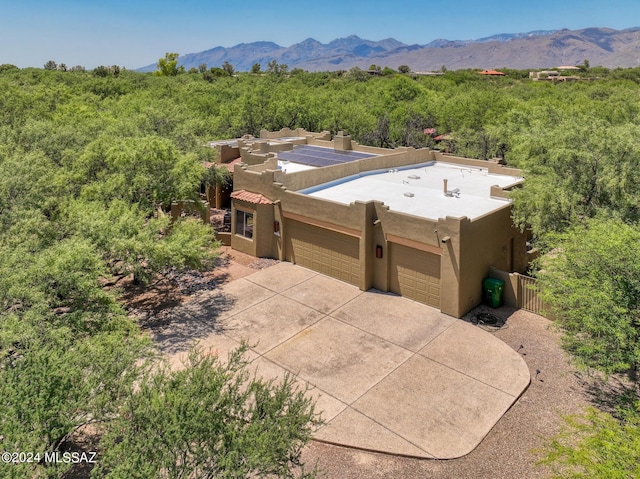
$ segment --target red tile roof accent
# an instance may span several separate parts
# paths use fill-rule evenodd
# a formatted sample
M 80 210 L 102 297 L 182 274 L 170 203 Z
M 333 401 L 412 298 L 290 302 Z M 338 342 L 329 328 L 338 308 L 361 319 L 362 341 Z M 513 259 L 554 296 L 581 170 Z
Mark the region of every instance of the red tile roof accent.
M 234 168 L 237 164 L 242 163 L 242 158 L 237 158 L 235 159 L 230 161 L 222 164 L 219 166 L 226 166 L 228 171 L 232 173 L 234 172 Z
M 239 190 L 231 193 L 231 198 L 242 201 L 255 204 L 273 204 L 273 202 L 264 196 L 260 194 L 249 192 L 245 190 Z
M 450 134 L 443 134 L 433 137 L 434 141 L 452 140 L 453 138 L 454 137 Z
M 505 76 L 505 73 L 494 70 L 485 70 L 481 72 L 480 73 L 480 74 L 485 75 L 492 75 Z

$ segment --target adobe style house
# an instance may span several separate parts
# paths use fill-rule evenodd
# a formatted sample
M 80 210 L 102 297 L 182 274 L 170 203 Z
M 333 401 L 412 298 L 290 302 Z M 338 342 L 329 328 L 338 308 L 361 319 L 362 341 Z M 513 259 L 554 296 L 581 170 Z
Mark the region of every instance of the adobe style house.
M 482 301 L 482 282 L 491 267 L 510 272 L 525 272 L 528 265 L 525 234 L 513 226 L 508 192 L 523 182 L 520 171 L 496 163 L 450 156 L 426 149 L 399 148 L 393 150 L 361 146 L 341 133 L 332 138 L 328 132 L 318 133 L 286 129 L 279 132 L 261 132 L 261 138 L 238 139 L 237 148 L 242 160 L 235 167 L 231 197 L 232 213 L 231 247 L 258 257 L 270 257 L 295 263 L 356 285 L 363 290 L 374 288 L 383 292 L 393 292 L 430 305 L 453 317 L 460 317 Z

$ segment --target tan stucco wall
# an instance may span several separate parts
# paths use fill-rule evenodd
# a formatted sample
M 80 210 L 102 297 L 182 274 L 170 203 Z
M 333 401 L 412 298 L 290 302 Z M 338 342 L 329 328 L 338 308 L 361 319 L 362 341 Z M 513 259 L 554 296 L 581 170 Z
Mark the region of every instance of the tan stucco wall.
M 221 145 L 217 147 L 219 156 L 218 159 L 218 163 L 226 163 L 240 157 L 240 152 L 238 147 L 234 147 L 227 145 Z
M 231 246 L 235 249 L 257 257 L 265 257 L 278 258 L 278 251 L 276 242 L 277 238 L 274 234 L 274 205 L 270 204 L 255 204 L 235 199 L 232 199 Z M 253 238 L 249 239 L 235 233 L 236 231 L 236 210 L 242 210 L 254 214 Z
M 216 235 L 216 239 L 220 241 L 223 245 L 230 246 L 231 246 L 231 238 L 232 234 L 229 232 L 216 232 L 215 235 Z
M 285 227 L 285 221 L 282 209 L 282 205 L 280 201 L 277 201 L 273 206 L 273 214 L 274 222 L 278 222 L 278 224 L 280 231 L 276 233 L 272 236 L 271 249 L 271 257 L 278 259 L 282 261 L 285 258 L 284 253 L 285 253 L 283 240 L 284 238 L 283 231 Z
M 385 169 L 394 168 L 433 161 L 433 157 L 430 151 L 425 149 L 416 150 L 414 149 L 408 149 L 403 151 L 395 151 L 385 156 L 370 158 L 322 168 L 313 169 L 291 173 L 278 172 L 275 177 L 277 181 L 281 183 L 288 189 L 296 191 L 320 184 L 370 171 Z
M 289 191 L 284 191 L 282 197 L 282 208 L 285 212 L 299 215 L 330 223 L 359 231 L 363 228 L 364 218 L 359 212 L 361 203 L 353 203 L 350 205 L 346 205 L 325 200 Z
M 253 239 L 249 239 L 237 234 L 236 233 L 236 212 L 238 208 L 244 211 L 253 213 L 255 222 L 255 213 L 256 211 L 254 205 L 248 203 L 235 200 L 232 200 L 231 232 L 231 247 L 236 250 L 255 256 L 257 256 L 256 241 L 257 233 L 259 233 L 254 222 L 254 232 Z
M 493 161 L 486 161 L 455 156 L 443 153 L 439 151 L 433 151 L 434 156 L 436 161 L 443 162 L 452 163 L 481 168 L 487 168 L 489 173 L 499 174 L 513 176 L 522 176 L 522 171 L 518 169 L 505 166 Z
M 503 280 L 505 284 L 503 295 L 503 304 L 513 307 L 517 307 L 517 285 L 518 281 L 516 273 L 511 273 L 499 270 L 491 267 L 487 277 Z
M 509 272 L 525 272 L 527 267 L 526 234 L 514 227 L 511 217 L 511 205 L 507 204 L 501 209 L 471 221 L 467 220 L 462 222 L 460 255 L 461 271 L 461 278 L 459 292 L 459 302 L 462 314 L 482 302 L 482 280 L 489 276 L 490 267 Z
M 240 148 L 240 157 L 242 158 L 242 162 L 247 165 L 260 165 L 264 163 L 267 159 L 275 157 L 275 153 L 269 153 L 257 151 L 247 148 Z
M 260 139 L 277 139 L 285 137 L 304 137 L 308 139 L 319 138 L 327 140 L 331 139 L 331 135 L 329 131 L 317 132 L 309 132 L 302 128 L 300 128 L 293 130 L 289 128 L 284 128 L 280 130 L 272 132 L 264 129 L 260 131 Z
M 256 205 L 256 215 L 254 218 L 254 226 L 255 230 L 254 237 L 254 241 L 256 244 L 256 251 L 255 255 L 259 257 L 274 257 L 273 251 L 274 247 L 274 234 L 273 230 L 274 216 L 274 210 L 273 205 L 267 204 L 269 205 Z

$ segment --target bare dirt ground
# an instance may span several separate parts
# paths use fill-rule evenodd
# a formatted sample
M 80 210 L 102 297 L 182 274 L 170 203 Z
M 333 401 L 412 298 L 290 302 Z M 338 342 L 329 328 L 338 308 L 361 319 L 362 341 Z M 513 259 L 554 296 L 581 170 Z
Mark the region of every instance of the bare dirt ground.
M 122 291 L 122 300 L 130 315 L 137 317 L 144 330 L 160 326 L 166 321 L 170 309 L 189 299 L 192 294 L 204 290 L 214 289 L 218 286 L 251 274 L 258 270 L 276 264 L 277 260 L 261 259 L 233 250 L 227 246 L 220 246 L 218 256 L 209 270 L 201 272 L 190 271 L 184 272 L 171 271 L 159 277 L 149 285 L 134 285 L 131 277 L 124 278 L 117 283 L 117 287 Z M 81 452 L 98 451 L 99 437 L 93 425 L 78 429 L 67 445 L 68 450 Z M 92 465 L 85 463 L 76 464 L 64 475 L 64 479 L 85 479 L 90 476 Z
M 559 345 L 560 335 L 545 318 L 524 311 L 503 307 L 497 310 L 482 307 L 471 312 L 464 319 L 475 323 L 477 312 L 487 311 L 501 319 L 497 326 L 478 324 L 519 352 L 529 367 L 532 379 L 529 387 L 474 451 L 465 457 L 452 460 L 424 460 L 386 455 L 325 444 L 313 441 L 305 448 L 303 459 L 307 466 L 317 465 L 320 477 L 330 479 L 420 478 L 457 479 L 501 479 L 524 478 L 528 479 L 549 477 L 550 470 L 536 464 L 542 455 L 534 451 L 544 445 L 546 439 L 558 432 L 562 424 L 562 415 L 581 412 L 584 407 L 595 402 L 590 386 L 593 381 L 578 374 Z M 144 329 L 162 325 L 169 309 L 188 299 L 193 290 L 213 289 L 218 285 L 237 279 L 274 264 L 274 260 L 263 260 L 223 247 L 214 268 L 201 274 L 167 276 L 149 287 L 134 286 L 127 280 L 121 281 L 125 303 L 130 312 L 139 317 Z M 95 437 L 89 435 L 78 441 L 86 446 L 95 447 Z M 87 474 L 66 476 L 80 479 Z
M 212 290 L 223 284 L 253 273 L 278 262 L 274 260 L 257 258 L 232 249 L 227 246 L 220 246 L 219 255 L 209 269 L 201 272 L 193 271 L 184 272 L 172 270 L 166 272 L 149 285 L 134 285 L 131 278 L 125 278 L 117 286 L 123 290 L 122 299 L 130 314 L 137 317 L 143 328 L 155 327 L 162 324 L 168 310 L 188 299 L 194 293 L 205 290 Z

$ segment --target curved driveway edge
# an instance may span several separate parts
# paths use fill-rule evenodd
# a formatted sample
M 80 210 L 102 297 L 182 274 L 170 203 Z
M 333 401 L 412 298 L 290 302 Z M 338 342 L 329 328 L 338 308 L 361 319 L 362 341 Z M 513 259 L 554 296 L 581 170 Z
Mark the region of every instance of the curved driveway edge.
M 220 290 L 204 294 L 174 310 L 171 325 L 154 335 L 159 348 L 176 361 L 194 341 L 224 357 L 244 339 L 255 345 L 250 356 L 258 374 L 266 378 L 280 377 L 289 371 L 308 384 L 326 423 L 314 436 L 317 440 L 367 450 L 414 457 L 448 459 L 464 456 L 473 450 L 528 386 L 530 379 L 529 369 L 518 353 L 491 334 L 463 321 L 447 316 L 428 306 L 394 295 L 373 291 L 363 292 L 353 286 L 290 263 L 280 263 L 223 286 Z

